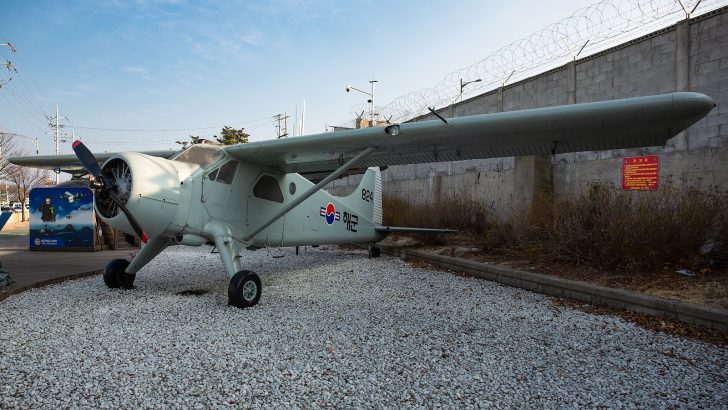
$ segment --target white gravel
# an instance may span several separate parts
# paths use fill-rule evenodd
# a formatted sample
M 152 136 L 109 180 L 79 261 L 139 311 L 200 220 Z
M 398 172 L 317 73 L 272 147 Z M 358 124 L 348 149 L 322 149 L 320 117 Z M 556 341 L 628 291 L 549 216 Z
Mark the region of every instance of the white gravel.
M 0 304 L 0 408 L 219 407 L 515 407 L 562 408 L 566 407 L 711 408 L 727 407 L 728 349 L 648 331 L 615 317 L 596 316 L 556 306 L 543 296 L 481 280 L 413 268 L 400 260 L 387 257 L 368 260 L 364 252 L 322 247 L 276 259 L 264 250 L 243 253 L 244 265 L 260 274 L 265 288 L 258 307 L 245 310 L 227 307 L 227 279 L 217 255 L 206 248 L 170 248 L 137 275 L 135 291 L 108 290 L 100 277 L 74 281 L 12 297 Z M 189 289 L 210 291 L 196 297 L 175 294 Z

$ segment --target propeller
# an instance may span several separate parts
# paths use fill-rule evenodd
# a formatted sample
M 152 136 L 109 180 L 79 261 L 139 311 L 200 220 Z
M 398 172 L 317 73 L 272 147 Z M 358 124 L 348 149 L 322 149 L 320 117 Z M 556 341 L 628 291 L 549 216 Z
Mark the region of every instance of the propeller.
M 101 190 L 102 194 L 111 199 L 125 215 L 131 226 L 142 242 L 146 244 L 148 239 L 140 224 L 117 195 L 117 187 L 115 183 L 103 173 L 95 157 L 85 145 L 79 140 L 77 140 L 71 145 L 77 157 L 86 170 L 95 178 L 101 181 L 101 186 L 96 188 Z

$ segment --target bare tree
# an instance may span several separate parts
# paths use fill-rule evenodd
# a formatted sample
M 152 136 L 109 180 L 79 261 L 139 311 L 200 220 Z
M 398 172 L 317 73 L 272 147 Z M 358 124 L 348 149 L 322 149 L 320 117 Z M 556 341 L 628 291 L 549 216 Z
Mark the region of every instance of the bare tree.
M 0 179 L 6 179 L 6 171 L 9 166 L 11 166 L 7 160 L 7 158 L 17 155 L 17 147 L 14 141 L 11 136 L 0 132 Z
M 13 184 L 18 201 L 24 206 L 30 192 L 33 188 L 41 186 L 49 181 L 49 174 L 47 170 L 19 166 L 11 164 L 5 169 L 8 180 Z M 22 221 L 25 221 L 25 212 L 21 212 L 22 217 Z

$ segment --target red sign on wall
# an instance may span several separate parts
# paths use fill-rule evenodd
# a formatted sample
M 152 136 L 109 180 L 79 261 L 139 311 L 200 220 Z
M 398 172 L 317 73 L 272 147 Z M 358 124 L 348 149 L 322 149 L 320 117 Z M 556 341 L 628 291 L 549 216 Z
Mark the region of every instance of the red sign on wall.
M 658 186 L 659 172 L 659 158 L 656 154 L 652 156 L 646 156 L 623 158 L 622 183 L 623 190 L 657 190 Z

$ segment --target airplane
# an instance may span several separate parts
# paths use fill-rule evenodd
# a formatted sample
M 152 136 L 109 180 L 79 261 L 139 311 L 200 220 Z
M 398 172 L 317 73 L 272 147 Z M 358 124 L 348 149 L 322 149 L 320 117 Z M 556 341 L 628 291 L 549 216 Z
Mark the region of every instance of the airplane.
M 88 194 L 81 192 L 77 194 L 74 194 L 68 191 L 65 191 L 62 195 L 58 195 L 58 198 L 61 199 L 65 200 L 69 203 L 72 203 L 77 200 L 81 198 L 87 197 Z
M 131 260 L 114 259 L 104 268 L 103 279 L 109 288 L 133 289 L 137 272 L 167 247 L 178 245 L 196 246 L 215 244 L 228 277 L 228 304 L 240 308 L 248 308 L 258 304 L 262 290 L 260 276 L 242 266 L 240 253 L 243 249 L 347 243 L 369 244 L 370 256 L 379 256 L 379 250 L 373 245 L 392 232 L 441 232 L 447 229 L 384 226 L 382 222 L 382 179 L 379 167 L 395 165 L 625 148 L 665 145 L 666 141 L 707 115 L 716 105 L 710 97 L 693 91 L 461 117 L 414 122 L 225 146 L 193 145 L 178 153 L 160 152 L 128 152 L 94 155 L 78 140 L 72 145 L 75 155 L 10 158 L 13 164 L 60 170 L 77 175 L 87 173 L 93 176 L 94 205 L 100 220 L 141 240 L 143 245 Z M 337 197 L 322 190 L 327 184 L 353 169 L 365 169 L 359 186 L 349 196 Z M 307 174 L 325 175 L 315 183 L 306 178 Z

